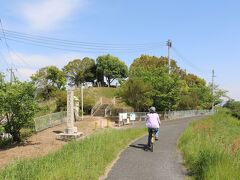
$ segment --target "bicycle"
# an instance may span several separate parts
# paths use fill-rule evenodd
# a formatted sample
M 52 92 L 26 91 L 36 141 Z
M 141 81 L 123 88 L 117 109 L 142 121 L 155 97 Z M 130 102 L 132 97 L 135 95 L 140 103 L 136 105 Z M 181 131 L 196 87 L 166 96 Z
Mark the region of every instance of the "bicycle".
M 156 137 L 157 129 L 153 128 L 151 131 L 151 138 L 150 149 L 152 153 L 154 149 L 155 140 L 156 142 Z

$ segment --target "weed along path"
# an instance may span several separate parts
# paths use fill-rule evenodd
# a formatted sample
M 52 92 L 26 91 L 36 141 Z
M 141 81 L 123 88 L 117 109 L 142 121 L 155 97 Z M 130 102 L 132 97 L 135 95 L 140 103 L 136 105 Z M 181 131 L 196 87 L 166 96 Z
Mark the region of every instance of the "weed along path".
M 46 130 L 39 132 L 31 137 L 30 137 L 23 143 L 17 146 L 6 149 L 0 149 L 0 169 L 4 167 L 10 163 L 15 161 L 17 160 L 36 157 L 42 156 L 47 154 L 50 152 L 56 151 L 66 144 L 66 142 L 58 140 L 56 140 L 56 134 L 62 132 L 63 132 L 66 127 L 66 124 L 61 124 L 61 125 L 46 129 Z M 96 121 L 92 118 L 84 118 L 84 120 L 82 121 L 77 121 L 74 125 L 78 127 L 78 130 L 84 133 L 84 137 L 94 132 L 95 127 L 97 122 L 97 128 L 99 128 L 100 121 L 98 120 Z M 106 127 L 107 123 L 106 119 L 103 119 L 103 126 Z M 112 126 L 112 124 L 109 125 Z
M 147 136 L 141 138 L 133 143 L 120 155 L 119 159 L 113 166 L 106 178 L 106 180 L 150 180 L 172 180 L 185 179 L 186 173 L 182 164 L 183 162 L 181 156 L 176 147 L 177 141 L 180 135 L 186 127 L 188 123 L 194 119 L 198 119 L 201 117 L 195 117 L 193 118 L 187 118 L 176 120 L 163 122 L 160 131 L 160 141 L 156 142 L 154 148 L 154 152 L 144 150 L 147 140 Z

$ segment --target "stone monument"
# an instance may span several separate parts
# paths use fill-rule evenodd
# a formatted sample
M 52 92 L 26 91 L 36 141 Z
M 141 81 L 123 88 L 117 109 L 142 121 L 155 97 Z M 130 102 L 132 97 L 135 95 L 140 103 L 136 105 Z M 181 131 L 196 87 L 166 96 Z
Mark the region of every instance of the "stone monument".
M 80 119 L 79 114 L 79 100 L 75 95 L 74 98 L 74 119 L 75 121 Z
M 81 137 L 83 134 L 82 132 L 78 132 L 77 129 L 78 128 L 74 126 L 74 90 L 73 88 L 69 88 L 67 91 L 67 128 L 66 128 L 64 133 L 57 134 L 57 139 L 64 140 L 73 139 Z

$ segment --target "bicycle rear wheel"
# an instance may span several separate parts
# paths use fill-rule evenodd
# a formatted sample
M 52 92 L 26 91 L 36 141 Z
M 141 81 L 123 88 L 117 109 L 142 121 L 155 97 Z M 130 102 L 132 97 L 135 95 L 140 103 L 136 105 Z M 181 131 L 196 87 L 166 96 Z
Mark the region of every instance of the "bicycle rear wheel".
M 150 149 L 152 153 L 154 149 L 154 144 L 152 143 L 151 142 L 151 146 Z
M 155 138 L 155 135 L 153 133 L 151 140 L 151 146 L 150 149 L 152 153 L 154 149 Z

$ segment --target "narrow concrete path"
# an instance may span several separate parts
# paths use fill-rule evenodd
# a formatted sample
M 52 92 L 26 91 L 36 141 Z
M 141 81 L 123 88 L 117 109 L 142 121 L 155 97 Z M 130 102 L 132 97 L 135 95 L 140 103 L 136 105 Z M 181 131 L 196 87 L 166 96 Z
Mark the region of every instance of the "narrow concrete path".
M 154 148 L 154 152 L 146 151 L 144 150 L 147 140 L 147 136 L 143 137 L 132 144 L 120 155 L 120 159 L 116 162 L 108 174 L 106 180 L 172 180 L 185 179 L 186 173 L 182 164 L 183 162 L 181 156 L 176 147 L 177 140 L 189 122 L 195 119 L 199 119 L 201 117 L 195 117 L 193 118 L 187 118 L 176 120 L 171 121 L 167 121 L 163 123 L 160 129 L 160 141 L 156 142 Z

